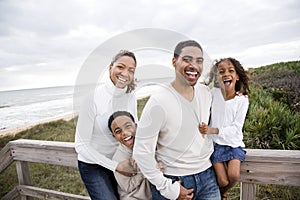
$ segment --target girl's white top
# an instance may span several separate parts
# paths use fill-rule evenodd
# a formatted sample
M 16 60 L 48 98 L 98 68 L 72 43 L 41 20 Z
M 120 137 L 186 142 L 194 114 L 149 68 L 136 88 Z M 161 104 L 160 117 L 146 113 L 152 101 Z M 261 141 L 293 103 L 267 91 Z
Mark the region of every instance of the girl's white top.
M 219 134 L 213 134 L 209 135 L 215 143 L 222 145 L 227 145 L 233 147 L 245 147 L 243 140 L 243 133 L 242 131 L 249 105 L 249 100 L 247 96 L 243 95 L 239 96 L 237 95 L 232 99 L 225 101 L 219 88 L 213 88 L 211 91 L 213 100 L 212 105 L 211 118 L 210 127 L 219 128 Z
M 75 149 L 78 154 L 78 160 L 87 163 L 98 164 L 113 171 L 116 169 L 118 162 L 111 160 L 118 146 L 118 142 L 117 142 L 108 128 L 108 119 L 111 114 L 116 111 L 129 111 L 137 120 L 137 102 L 135 96 L 130 93 L 126 93 L 126 87 L 123 89 L 117 88 L 110 80 L 96 88 L 94 93 L 87 96 L 80 108 L 79 116 L 76 129 L 75 140 Z

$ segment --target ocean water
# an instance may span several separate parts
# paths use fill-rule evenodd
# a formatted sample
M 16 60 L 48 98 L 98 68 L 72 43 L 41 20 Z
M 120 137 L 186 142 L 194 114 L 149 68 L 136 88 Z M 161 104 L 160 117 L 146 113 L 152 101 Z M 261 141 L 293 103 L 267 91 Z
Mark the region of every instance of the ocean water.
M 8 130 L 22 127 L 37 124 L 37 123 L 59 118 L 71 114 L 78 113 L 79 107 L 73 103 L 78 91 L 72 86 L 64 86 L 62 87 L 51 87 L 47 88 L 31 89 L 7 91 L 0 91 L 0 132 Z M 158 86 L 152 84 L 160 84 L 168 82 L 173 78 L 168 76 L 168 78 L 152 79 L 143 80 L 138 82 L 135 94 L 137 98 L 142 98 L 150 95 L 155 92 Z M 83 87 L 79 93 L 84 96 L 88 91 Z M 76 95 L 74 95 L 74 91 L 76 91 Z
M 63 87 L 53 87 L 47 88 L 31 89 L 8 91 L 0 91 L 0 131 L 3 130 L 17 128 L 37 123 L 48 119 L 60 117 L 69 114 L 73 113 L 73 86 L 65 86 Z

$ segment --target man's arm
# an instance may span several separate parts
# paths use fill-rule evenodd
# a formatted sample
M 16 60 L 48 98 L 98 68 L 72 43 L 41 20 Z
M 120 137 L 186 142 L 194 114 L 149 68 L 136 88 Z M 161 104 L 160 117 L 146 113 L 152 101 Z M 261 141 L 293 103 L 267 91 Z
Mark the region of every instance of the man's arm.
M 156 147 L 158 140 L 159 133 L 161 128 L 165 122 L 165 114 L 163 108 L 152 98 L 150 98 L 146 105 L 142 114 L 141 119 L 138 125 L 133 153 L 133 156 L 142 172 L 147 179 L 158 189 L 163 196 L 169 199 L 175 199 L 179 197 L 180 189 L 180 183 L 176 182 L 172 183 L 172 180 L 164 177 L 162 172 L 158 169 L 156 165 L 155 154 Z

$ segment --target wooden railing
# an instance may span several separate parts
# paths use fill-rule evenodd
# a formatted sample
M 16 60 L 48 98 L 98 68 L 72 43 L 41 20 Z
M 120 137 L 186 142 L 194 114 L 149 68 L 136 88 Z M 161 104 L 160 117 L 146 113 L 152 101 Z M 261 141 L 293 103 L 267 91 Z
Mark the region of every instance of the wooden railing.
M 42 199 L 60 199 L 87 200 L 89 197 L 39 188 L 31 186 L 30 173 L 28 166 L 28 162 L 46 163 L 63 166 L 77 167 L 77 155 L 74 149 L 74 143 L 66 142 L 59 142 L 36 140 L 28 140 L 20 139 L 8 143 L 0 152 L 0 173 L 8 167 L 12 162 L 16 161 L 16 168 L 19 181 L 19 185 L 4 196 L 1 200 L 9 200 L 14 199 L 20 195 L 22 199 L 32 199 L 32 197 Z M 240 199 L 245 200 L 251 200 L 255 199 L 256 193 L 256 184 L 274 184 L 283 185 L 300 186 L 300 151 L 280 150 L 245 149 L 247 152 L 246 161 L 241 164 L 241 186 Z

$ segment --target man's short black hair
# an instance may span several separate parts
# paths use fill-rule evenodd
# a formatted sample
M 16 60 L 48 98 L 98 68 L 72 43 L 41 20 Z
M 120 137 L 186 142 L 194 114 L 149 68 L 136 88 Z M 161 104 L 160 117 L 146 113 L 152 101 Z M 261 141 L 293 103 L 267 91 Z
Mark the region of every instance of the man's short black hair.
M 187 41 L 183 41 L 177 44 L 174 51 L 174 58 L 176 58 L 177 59 L 181 53 L 182 49 L 188 46 L 190 46 L 197 47 L 203 52 L 202 48 L 199 43 L 194 40 L 185 40 Z

